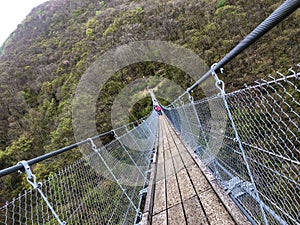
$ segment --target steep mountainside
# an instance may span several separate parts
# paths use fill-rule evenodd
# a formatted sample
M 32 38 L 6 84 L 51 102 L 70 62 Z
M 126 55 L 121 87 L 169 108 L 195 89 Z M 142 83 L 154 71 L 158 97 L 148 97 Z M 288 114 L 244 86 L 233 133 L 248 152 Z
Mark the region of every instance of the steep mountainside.
M 197 54 L 209 65 L 219 60 L 275 9 L 284 1 L 280 0 L 237 1 L 227 0 L 113 0 L 109 1 L 89 0 L 51 0 L 33 9 L 1 48 L 0 65 L 0 169 L 13 165 L 23 159 L 29 159 L 74 142 L 72 123 L 71 101 L 80 77 L 96 58 L 114 47 L 140 40 L 156 40 L 169 41 L 184 46 Z M 277 70 L 285 71 L 299 62 L 300 11 L 299 10 L 225 67 L 226 73 L 223 78 L 229 91 L 242 87 L 246 83 L 250 84 L 255 80 Z M 183 72 L 172 66 L 148 62 L 129 66 L 116 73 L 114 77 L 108 81 L 98 100 L 97 119 L 98 131 L 102 132 L 110 129 L 110 108 L 117 93 L 127 84 L 140 77 L 157 75 L 172 79 L 186 88 L 193 82 L 185 77 Z M 63 165 L 73 162 L 80 154 L 76 152 L 39 165 L 38 175 L 43 176 L 47 175 L 47 168 L 51 167 L 48 171 L 54 171 Z M 11 190 L 19 191 L 19 176 L 2 179 L 6 182 L 1 183 L 1 201 L 6 199 Z M 138 105 L 136 112 L 146 105 L 146 100 Z M 140 117 L 148 112 L 144 111 Z

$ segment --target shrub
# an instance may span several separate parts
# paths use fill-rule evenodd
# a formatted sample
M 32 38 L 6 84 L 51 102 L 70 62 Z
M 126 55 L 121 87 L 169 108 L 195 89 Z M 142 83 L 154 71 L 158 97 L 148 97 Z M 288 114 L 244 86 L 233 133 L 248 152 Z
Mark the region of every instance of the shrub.
M 86 31 L 86 35 L 89 37 L 93 35 L 93 29 L 91 28 L 87 28 Z
M 218 0 L 217 4 L 217 8 L 220 8 L 226 5 L 227 4 L 227 0 Z

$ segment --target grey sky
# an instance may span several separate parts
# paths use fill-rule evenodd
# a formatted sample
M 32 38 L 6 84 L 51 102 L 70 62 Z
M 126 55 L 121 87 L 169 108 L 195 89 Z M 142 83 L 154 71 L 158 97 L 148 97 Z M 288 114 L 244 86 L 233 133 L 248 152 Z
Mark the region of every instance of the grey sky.
M 1 0 L 0 5 L 0 47 L 3 43 L 13 31 L 17 28 L 18 24 L 20 24 L 30 12 L 32 8 L 39 5 L 40 4 L 47 1 L 48 0 Z

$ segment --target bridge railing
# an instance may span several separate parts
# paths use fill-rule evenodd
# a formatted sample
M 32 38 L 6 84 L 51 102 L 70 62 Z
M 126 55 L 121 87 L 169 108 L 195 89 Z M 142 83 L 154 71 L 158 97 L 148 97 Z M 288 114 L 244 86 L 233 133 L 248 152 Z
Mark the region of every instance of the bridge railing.
M 285 76 L 279 73 L 275 77 L 269 76 L 267 80 L 263 80 L 252 86 L 226 94 L 222 86 L 218 95 L 196 101 L 187 93 L 167 108 L 164 108 L 164 112 L 185 141 L 191 146 L 197 155 L 211 170 L 215 177 L 248 217 L 253 224 L 299 224 L 300 218 L 300 185 L 299 181 L 300 161 L 300 81 L 300 73 L 295 71 L 291 68 Z M 216 84 L 219 88 L 222 81 L 217 80 Z M 298 64 L 299 72 L 300 64 Z
M 146 119 L 141 121 L 137 126 L 124 126 L 116 129 L 103 135 L 99 135 L 77 144 L 78 146 L 83 147 L 86 154 L 88 149 L 91 151 L 81 159 L 61 170 L 57 173 L 51 175 L 45 180 L 38 182 L 35 177 L 26 161 L 21 163 L 25 168 L 28 179 L 32 186 L 32 188 L 21 193 L 11 201 L 7 201 L 6 204 L 0 207 L 0 224 L 89 224 L 93 225 L 98 224 L 135 224 L 140 218 L 140 212 L 142 205 L 142 200 L 148 180 L 148 172 L 156 137 L 158 118 L 155 111 Z M 114 133 L 114 139 L 110 142 L 104 145 L 98 144 L 98 139 Z
M 287 0 L 213 67 L 179 97 L 174 103 L 171 109 L 165 109 L 164 112 L 184 139 L 211 169 L 223 187 L 244 212 L 253 224 L 299 224 L 299 170 L 299 73 L 294 72 L 279 79 L 271 78 L 271 81 L 264 81 L 255 86 L 227 94 L 215 72 L 252 44 L 279 22 L 299 8 L 300 0 Z M 125 126 L 113 131 L 115 139 L 104 146 L 98 144 L 96 138 L 91 138 L 48 154 L 0 171 L 0 176 L 11 173 L 23 168 L 26 172 L 28 182 L 34 187 L 30 190 L 26 191 L 0 208 L 0 224 L 66 224 L 130 224 L 138 222 L 141 205 L 141 195 L 146 192 L 147 175 L 155 140 L 157 124 L 157 115 L 153 113 L 135 129 Z M 80 146 L 86 149 L 89 145 L 90 153 L 80 160 L 39 184 L 31 171 L 30 166 L 42 160 Z M 191 91 L 212 75 L 215 77 L 220 95 L 194 102 L 190 95 Z
M 175 100 L 170 107 L 163 109 L 166 115 L 185 141 L 193 148 L 195 152 L 208 166 L 214 173 L 216 178 L 248 218 L 252 224 L 299 224 L 299 207 L 300 203 L 299 184 L 300 159 L 299 150 L 299 72 L 290 69 L 288 74 L 284 75 L 280 78 L 269 77 L 269 81 L 262 80 L 258 85 L 239 90 L 230 94 L 226 94 L 223 81 L 218 78 L 217 72 L 222 72 L 222 67 L 251 45 L 281 21 L 300 7 L 300 0 L 287 0 L 280 6 L 237 45 L 198 80 Z M 219 95 L 194 102 L 191 92 L 210 77 L 214 77 Z

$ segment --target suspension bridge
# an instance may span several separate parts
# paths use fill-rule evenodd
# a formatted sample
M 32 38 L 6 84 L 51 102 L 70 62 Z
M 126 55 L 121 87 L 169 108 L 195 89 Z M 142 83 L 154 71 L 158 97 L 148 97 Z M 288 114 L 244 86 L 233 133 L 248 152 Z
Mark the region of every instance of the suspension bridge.
M 74 144 L 27 161 L 21 161 L 16 165 L 0 171 L 0 177 L 21 170 L 31 187 L 0 207 L 0 224 L 161 224 L 300 224 L 300 154 L 299 125 L 300 91 L 299 87 L 300 63 L 282 73 L 273 74 L 255 84 L 230 93 L 226 93 L 225 84 L 221 79 L 220 70 L 223 66 L 300 6 L 300 0 L 287 0 L 231 51 L 217 63 L 193 85 L 168 106 L 163 106 L 163 115 L 159 116 L 154 110 L 148 117 Z M 87 153 L 81 159 L 53 174 L 43 181 L 39 181 L 31 170 L 31 165 L 76 148 L 83 148 Z M 218 94 L 203 99 L 195 100 L 191 91 L 209 79 L 213 80 Z M 108 137 L 111 141 L 103 145 L 99 141 Z M 157 100 L 152 91 L 152 100 Z

